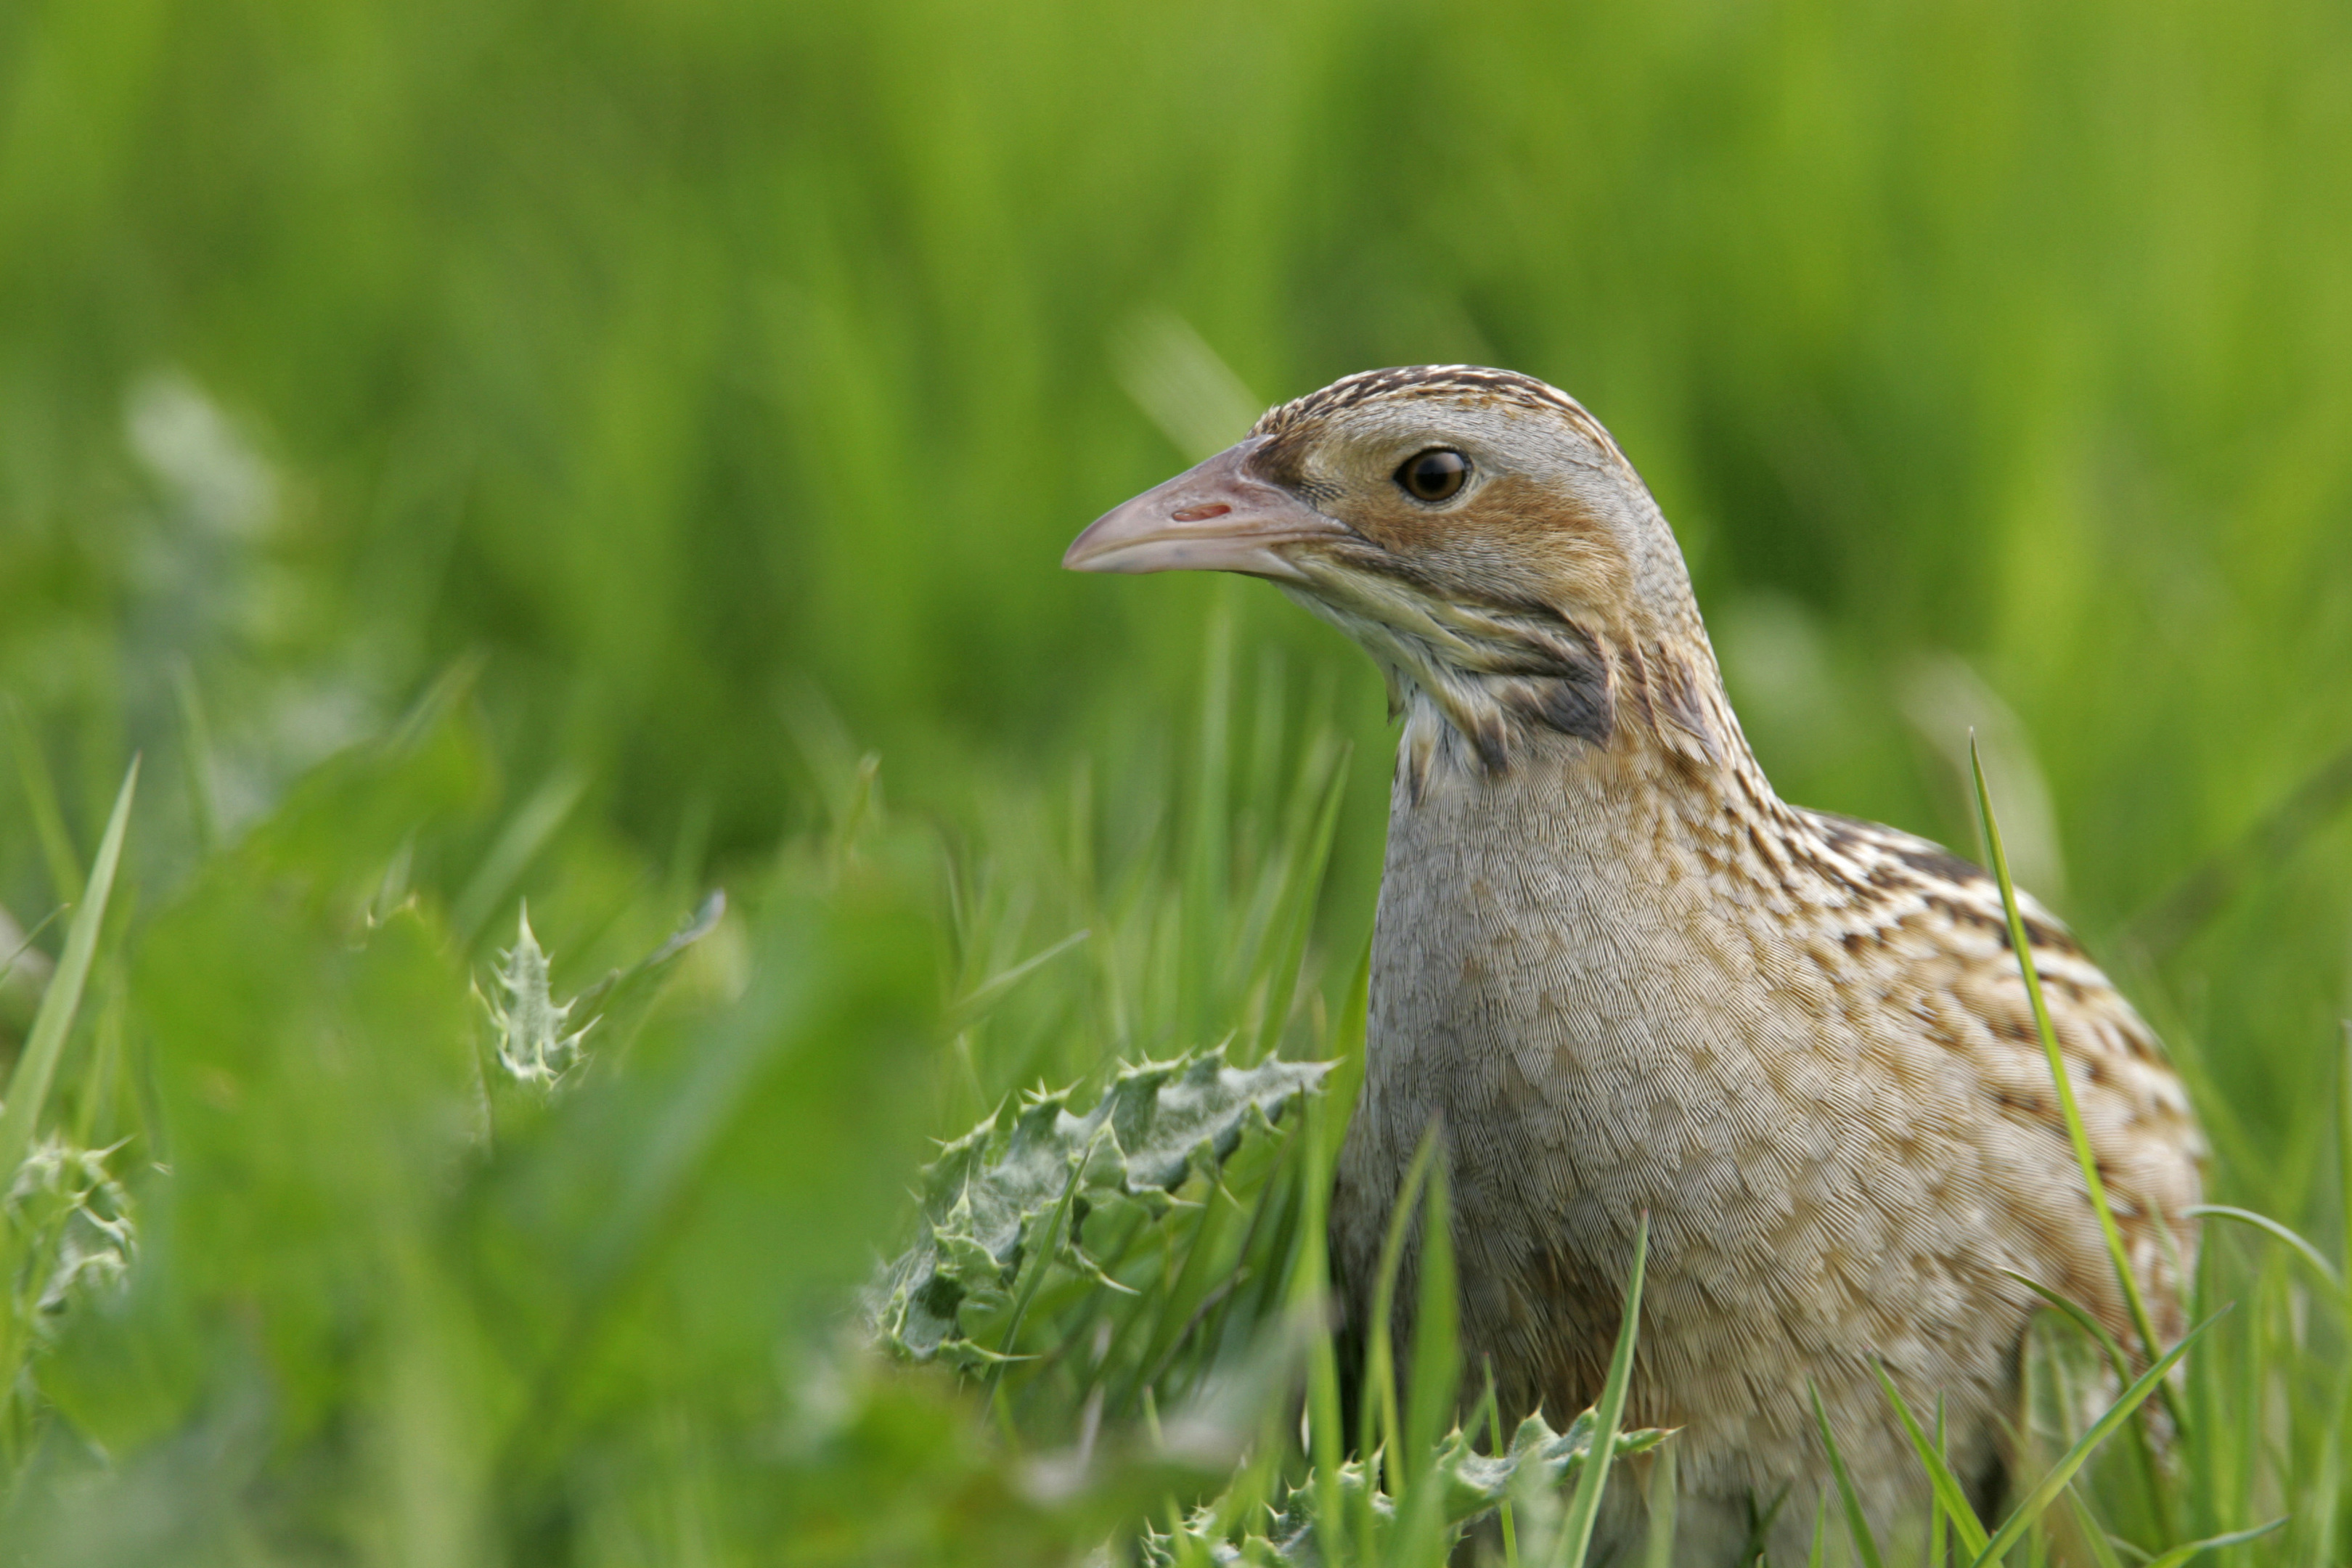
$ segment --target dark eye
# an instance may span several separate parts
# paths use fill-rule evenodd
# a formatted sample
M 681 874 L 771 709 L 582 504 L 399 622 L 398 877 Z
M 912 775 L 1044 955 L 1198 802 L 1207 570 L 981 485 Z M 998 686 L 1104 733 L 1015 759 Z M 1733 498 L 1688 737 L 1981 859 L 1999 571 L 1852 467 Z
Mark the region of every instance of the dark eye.
M 1395 473 L 1396 481 L 1410 494 L 1423 501 L 1434 502 L 1449 500 L 1462 489 L 1470 468 L 1469 460 L 1458 451 L 1434 447 L 1407 459 Z

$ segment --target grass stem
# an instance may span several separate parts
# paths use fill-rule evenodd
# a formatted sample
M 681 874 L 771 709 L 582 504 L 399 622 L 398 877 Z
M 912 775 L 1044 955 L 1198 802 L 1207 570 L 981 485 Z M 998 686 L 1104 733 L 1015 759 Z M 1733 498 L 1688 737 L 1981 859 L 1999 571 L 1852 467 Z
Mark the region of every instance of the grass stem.
M 2161 1343 L 2110 1204 L 2045 998 L 1987 784 L 1980 751 L 1971 734 L 1970 757 L 1977 804 L 1991 869 L 1999 886 L 2010 938 L 2049 1066 L 2063 1121 L 2132 1322 L 2141 1341 L 2144 1356 L 2151 1362 L 2160 1354 Z M 2165 1398 L 2177 1426 L 2185 1430 L 2184 1414 L 2167 1391 Z

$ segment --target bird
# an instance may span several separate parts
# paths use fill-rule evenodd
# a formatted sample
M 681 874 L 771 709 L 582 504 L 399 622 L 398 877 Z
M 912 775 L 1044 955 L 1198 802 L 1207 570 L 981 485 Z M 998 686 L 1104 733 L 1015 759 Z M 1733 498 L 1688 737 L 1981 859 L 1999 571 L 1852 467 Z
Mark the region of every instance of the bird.
M 1841 1517 L 1826 1423 L 1864 1520 L 1883 1541 L 1923 1525 L 1929 1482 L 1878 1381 L 1882 1368 L 1915 1412 L 1943 1408 L 1950 1466 L 1980 1511 L 1996 1509 L 2015 1464 L 2032 1280 L 2084 1308 L 2125 1344 L 2146 1350 L 2088 1195 L 1992 879 L 1927 838 L 1782 801 L 1735 718 L 1675 533 L 1632 463 L 1582 405 L 1540 379 L 1493 367 L 1427 365 L 1360 372 L 1269 410 L 1237 445 L 1110 510 L 1076 537 L 1063 563 L 1080 572 L 1228 571 L 1263 579 L 1360 645 L 1384 674 L 1399 735 L 1370 957 L 1365 1070 L 1331 1188 L 1328 1242 L 1341 1313 L 1360 1330 L 1404 1175 L 1433 1127 L 1449 1178 L 1465 1389 L 1488 1377 L 1504 1415 L 1571 1415 L 1595 1401 L 1620 1324 L 1637 1232 L 1647 1224 L 1647 1267 L 1626 1420 L 1675 1431 L 1673 1562 L 1699 1568 L 1805 1561 L 1820 1508 Z M 2180 1338 L 2206 1147 L 2189 1102 L 2156 1036 L 2047 908 L 2021 894 L 2023 925 L 2101 1178 L 2158 1340 Z M 1590 1561 L 1644 1561 L 1650 1509 L 1641 1485 L 1608 1488 Z M 1408 1248 L 1391 1328 L 1409 1346 L 1417 1257 Z

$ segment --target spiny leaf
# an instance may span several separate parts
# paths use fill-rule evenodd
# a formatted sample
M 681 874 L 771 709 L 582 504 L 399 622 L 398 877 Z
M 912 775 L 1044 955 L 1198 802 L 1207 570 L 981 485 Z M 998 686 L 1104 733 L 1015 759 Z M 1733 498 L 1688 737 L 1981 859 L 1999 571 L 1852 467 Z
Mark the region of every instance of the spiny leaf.
M 121 1283 L 138 1252 L 138 1230 L 128 1193 L 109 1169 L 106 1162 L 121 1145 L 96 1150 L 79 1148 L 53 1132 L 43 1137 L 20 1166 L 5 1201 L 7 1213 L 21 1226 L 28 1214 L 37 1215 L 32 1226 L 46 1240 L 31 1248 L 42 1282 L 34 1304 L 45 1334 L 72 1299 L 90 1289 L 104 1289 Z
M 1069 1091 L 1045 1093 L 1011 1105 L 948 1146 L 926 1171 L 921 1200 L 926 1236 L 881 1275 L 874 1314 L 877 1333 L 893 1350 L 920 1360 L 941 1354 L 960 1363 L 971 1358 L 950 1345 L 964 1337 L 963 1314 L 974 1308 L 995 1310 L 1009 1303 L 1029 1248 L 1042 1245 L 1084 1278 L 1103 1279 L 1102 1267 L 1077 1249 L 1077 1226 L 1058 1224 L 1059 1216 L 1127 1202 L 1160 1215 L 1196 1167 L 1219 1168 L 1254 1130 L 1269 1129 L 1275 1117 L 1321 1085 L 1329 1065 L 1269 1059 L 1245 1068 L 1230 1066 L 1221 1047 L 1171 1062 L 1144 1064 L 1120 1071 L 1092 1109 L 1080 1115 L 1069 1110 Z
M 1189 1558 L 1224 1564 L 1255 1562 L 1307 1564 L 1322 1563 L 1316 1545 L 1316 1521 L 1335 1491 L 1348 1515 L 1366 1514 L 1385 1530 L 1397 1522 L 1398 1502 L 1386 1491 L 1369 1485 L 1366 1465 L 1349 1460 L 1330 1477 L 1316 1471 L 1288 1489 L 1258 1531 L 1244 1531 L 1237 1541 L 1219 1522 L 1224 1514 L 1222 1498 L 1192 1510 L 1178 1532 L 1148 1531 L 1142 1543 L 1145 1563 L 1171 1565 Z M 1457 1426 L 1438 1446 L 1428 1474 L 1448 1536 L 1454 1539 L 1519 1493 L 1560 1486 L 1583 1472 L 1599 1423 L 1594 1411 L 1587 1409 L 1563 1432 L 1554 1430 L 1538 1414 L 1521 1421 L 1507 1450 L 1491 1456 L 1476 1453 L 1471 1434 Z M 1619 1432 L 1611 1449 L 1612 1460 L 1647 1454 L 1673 1434 L 1665 1429 Z
M 583 1059 L 583 1040 L 591 1025 L 567 1032 L 563 1029 L 576 1003 L 555 1003 L 550 986 L 550 956 L 541 948 L 529 923 L 527 904 L 520 914 L 517 944 L 505 953 L 496 979 L 506 994 L 503 1003 L 484 998 L 499 1033 L 498 1054 L 500 1063 L 518 1081 L 550 1087 Z

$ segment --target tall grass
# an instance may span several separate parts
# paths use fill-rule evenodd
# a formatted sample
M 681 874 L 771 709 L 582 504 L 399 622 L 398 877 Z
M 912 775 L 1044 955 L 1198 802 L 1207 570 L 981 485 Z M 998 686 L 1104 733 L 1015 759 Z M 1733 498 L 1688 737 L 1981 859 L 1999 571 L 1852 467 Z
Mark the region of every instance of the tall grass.
M 1321 1227 L 1333 1155 L 1360 1062 L 1363 982 L 1312 942 L 1232 941 L 1234 921 L 1273 933 L 1318 881 L 1331 816 L 1330 747 L 1308 728 L 1254 801 L 1250 759 L 1169 784 L 1224 801 L 1147 814 L 1169 826 L 1101 857 L 1073 891 L 1072 838 L 1090 839 L 1083 785 L 952 838 L 884 805 L 872 759 L 817 760 L 838 811 L 609 984 L 575 985 L 520 924 L 501 964 L 467 975 L 441 894 L 406 879 L 471 835 L 484 759 L 459 682 L 443 683 L 400 728 L 316 773 L 127 938 L 132 1019 L 101 1019 L 30 1116 L 67 1179 L 20 1192 L 11 1214 L 16 1385 L 6 1538 L 24 1562 L 288 1561 L 323 1550 L 413 1561 L 1040 1561 L 1080 1558 L 1438 1564 L 1460 1549 L 1510 1563 L 1581 1565 L 1602 1491 L 1671 1465 L 1672 1435 L 1616 1431 L 1639 1321 L 1640 1262 L 1600 1405 L 1496 1431 L 1457 1378 L 1444 1164 L 1424 1150 L 1386 1247 L 1385 1294 L 1409 1220 L 1425 1237 L 1411 1356 L 1373 1335 L 1351 1429 L 1330 1335 Z M 2273 1220 L 2210 1230 L 2193 1336 L 2099 1394 L 2107 1355 L 2055 1317 L 2033 1345 L 2017 1507 L 1990 1531 L 1969 1511 L 1918 1415 L 1888 1389 L 1942 1500 L 1937 1531 L 1972 1563 L 2182 1562 L 2190 1544 L 2262 1563 L 2327 1563 L 2336 1537 L 2347 1363 L 2339 1276 L 2316 1249 Z M 872 1247 L 906 1231 L 894 1194 L 923 1157 L 913 1133 L 958 1120 L 974 1092 L 1001 1112 L 938 1159 L 919 1226 L 929 1273 L 875 1276 Z M 1114 1074 L 1116 996 L 1149 993 L 1154 972 L 1213 1025 L 1149 1043 L 1192 1065 Z M 948 1273 L 956 1289 L 922 1298 L 961 1350 L 884 1313 L 896 1357 L 847 1329 L 849 1303 Z M 2194 1344 L 2172 1446 L 2152 1473 L 2120 1437 Z M 130 816 L 117 812 L 47 1015 L 70 1007 Z M 1203 879 L 1197 840 L 1271 810 L 1255 852 Z M 1077 1091 L 1003 1099 L 1010 1072 L 1083 1058 Z M 1855 1510 L 1828 1554 L 1909 1563 L 1927 1543 L 1875 1541 Z M 1211 722 L 1248 703 L 1213 655 Z M 1077 897 L 1098 923 L 1040 945 Z M 637 902 L 681 921 L 690 905 L 649 881 Z M 560 1074 L 536 1070 L 555 1038 L 577 1058 Z M 1193 896 L 1213 898 L 1221 921 L 1181 918 Z M 66 1278 L 100 1239 L 111 1263 Z

